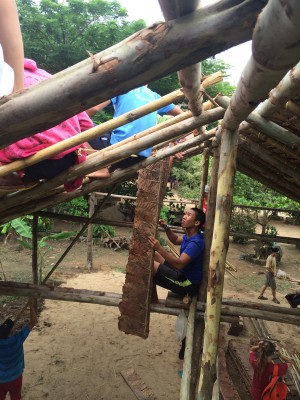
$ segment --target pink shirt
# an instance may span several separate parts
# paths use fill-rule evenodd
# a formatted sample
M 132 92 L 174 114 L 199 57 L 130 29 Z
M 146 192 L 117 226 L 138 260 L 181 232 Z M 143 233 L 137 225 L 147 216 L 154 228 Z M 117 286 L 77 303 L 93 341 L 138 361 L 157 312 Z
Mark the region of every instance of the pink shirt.
M 0 150 L 0 164 L 7 164 L 18 159 L 28 157 L 41 150 L 93 127 L 93 122 L 85 112 L 82 112 L 64 121 L 58 125 L 45 131 L 36 134 L 32 136 L 20 140 L 12 144 L 5 148 Z M 31 86 L 51 77 L 51 74 L 42 69 L 38 68 L 36 63 L 34 60 L 26 59 L 24 61 L 24 67 L 25 87 Z M 58 159 L 79 148 L 85 148 L 84 143 L 64 151 L 51 158 Z M 75 180 L 72 185 L 67 184 L 65 188 L 69 191 L 74 190 L 80 186 L 82 182 L 82 178 Z M 77 158 L 77 163 L 85 162 L 86 156 L 85 151 L 78 151 Z M 24 171 L 19 171 L 20 176 L 24 175 Z
M 274 365 L 273 363 L 267 363 L 265 369 L 259 377 L 258 370 L 258 360 L 256 356 L 256 353 L 251 351 L 249 355 L 249 361 L 254 371 L 251 390 L 252 400 L 261 400 L 261 398 L 263 391 L 267 386 L 272 378 Z M 288 367 L 287 363 L 278 364 L 278 376 L 284 376 L 287 371 Z

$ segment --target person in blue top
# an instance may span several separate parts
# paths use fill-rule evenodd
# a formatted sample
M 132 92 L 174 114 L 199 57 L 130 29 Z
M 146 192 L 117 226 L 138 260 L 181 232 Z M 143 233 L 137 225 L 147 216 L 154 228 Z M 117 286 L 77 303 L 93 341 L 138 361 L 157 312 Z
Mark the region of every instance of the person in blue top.
M 176 257 L 161 246 L 158 240 L 151 236 L 147 239 L 155 252 L 154 263 L 153 267 L 154 283 L 182 296 L 188 295 L 192 296 L 197 293 L 202 279 L 203 258 L 204 248 L 204 238 L 200 231 L 205 223 L 205 214 L 201 209 L 195 208 L 191 208 L 184 214 L 181 224 L 187 233 L 181 237 L 177 236 L 163 220 L 158 221 L 160 225 L 164 228 L 168 238 L 174 245 L 180 245 L 180 256 Z
M 22 377 L 25 364 L 24 363 L 24 355 L 23 344 L 37 321 L 37 317 L 35 312 L 33 300 L 30 300 L 29 304 L 30 306 L 30 323 L 17 333 L 11 334 L 14 323 L 11 319 L 7 319 L 0 327 L 0 400 L 5 400 L 7 393 L 9 393 L 11 400 L 21 400 L 22 382 Z
M 89 144 L 94 150 L 100 150 L 108 146 L 119 142 L 156 125 L 157 121 L 157 114 L 163 115 L 168 114 L 175 116 L 180 114 L 183 112 L 180 107 L 170 104 L 160 109 L 128 123 L 112 131 L 110 137 L 104 135 L 90 141 Z M 110 104 L 112 104 L 114 108 L 114 118 L 115 118 L 160 98 L 161 96 L 147 87 L 148 86 L 142 86 L 122 95 L 113 98 L 87 110 L 88 115 L 92 116 Z M 109 176 L 109 172 L 113 171 L 120 168 L 127 168 L 141 161 L 149 156 L 152 150 L 151 148 L 148 148 L 135 155 L 114 164 L 109 169 L 103 169 L 87 175 L 88 177 L 95 178 L 103 178 Z

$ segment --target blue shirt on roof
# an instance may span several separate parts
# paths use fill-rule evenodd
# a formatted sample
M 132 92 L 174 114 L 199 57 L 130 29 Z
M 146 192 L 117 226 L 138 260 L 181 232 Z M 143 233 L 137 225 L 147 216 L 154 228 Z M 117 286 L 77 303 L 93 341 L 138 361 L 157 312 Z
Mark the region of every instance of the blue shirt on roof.
M 202 233 L 198 233 L 191 237 L 187 237 L 187 235 L 183 235 L 183 240 L 181 244 L 180 250 L 180 254 L 185 253 L 192 258 L 192 261 L 184 267 L 181 271 L 188 279 L 188 280 L 194 284 L 200 284 L 202 277 L 203 263 L 204 243 L 204 239 Z
M 24 355 L 23 344 L 30 332 L 29 326 L 27 325 L 20 331 L 11 336 L 6 339 L 0 339 L 0 383 L 10 382 L 22 375 L 25 366 L 24 361 Z
M 111 101 L 114 107 L 114 118 L 124 114 L 160 98 L 161 96 L 144 85 L 143 87 L 132 90 L 125 94 L 112 98 Z M 157 114 L 163 115 L 172 110 L 175 106 L 174 104 L 170 104 L 156 111 L 120 127 L 112 131 L 110 143 L 114 144 L 156 125 L 157 121 L 156 122 Z M 152 149 L 149 148 L 138 153 L 138 154 L 147 158 L 150 154 Z

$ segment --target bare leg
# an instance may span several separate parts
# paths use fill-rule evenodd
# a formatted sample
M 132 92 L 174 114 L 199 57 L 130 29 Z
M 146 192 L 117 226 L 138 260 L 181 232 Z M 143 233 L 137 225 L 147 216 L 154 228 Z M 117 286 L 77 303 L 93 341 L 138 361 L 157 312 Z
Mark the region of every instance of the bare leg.
M 105 168 L 98 170 L 86 175 L 88 178 L 99 179 L 108 178 L 110 176 L 110 172 L 109 172 L 108 168 Z
M 153 267 L 153 274 L 155 277 L 158 268 L 160 264 L 159 262 L 155 261 L 154 260 Z

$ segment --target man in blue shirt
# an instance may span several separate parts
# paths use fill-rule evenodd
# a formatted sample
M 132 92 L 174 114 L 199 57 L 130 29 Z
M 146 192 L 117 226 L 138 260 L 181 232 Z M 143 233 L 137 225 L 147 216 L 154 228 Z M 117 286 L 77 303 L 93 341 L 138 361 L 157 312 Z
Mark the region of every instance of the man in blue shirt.
M 161 246 L 158 240 L 153 237 L 149 237 L 149 243 L 156 252 L 155 259 L 153 267 L 154 283 L 182 296 L 188 295 L 192 296 L 196 294 L 202 279 L 202 275 L 204 246 L 204 239 L 200 229 L 205 225 L 205 213 L 200 209 L 196 208 L 192 208 L 183 215 L 181 226 L 185 229 L 186 233 L 183 237 L 177 236 L 164 221 L 160 220 L 159 224 L 164 228 L 168 238 L 174 245 L 180 245 L 180 256 L 176 257 Z
M 7 393 L 9 393 L 11 400 L 21 400 L 22 380 L 22 376 L 25 364 L 24 363 L 24 355 L 23 344 L 32 329 L 37 322 L 37 318 L 34 307 L 34 303 L 30 299 L 30 323 L 27 325 L 20 331 L 10 336 L 14 323 L 11 319 L 7 319 L 0 327 L 0 400 L 5 400 Z
M 88 110 L 87 111 L 88 115 L 91 116 L 100 111 L 112 102 L 114 109 L 114 118 L 124 114 L 149 103 L 161 97 L 160 95 L 154 92 L 146 86 L 142 86 L 142 87 L 134 89 L 125 94 L 115 97 Z M 181 114 L 183 111 L 177 106 L 170 104 L 160 109 L 128 123 L 112 131 L 109 144 L 114 144 L 126 139 L 138 133 L 155 126 L 157 122 L 157 114 L 163 115 L 168 114 L 175 116 Z M 95 178 L 101 178 L 109 176 L 109 172 L 121 168 L 126 168 L 135 164 L 150 156 L 152 149 L 148 148 L 138 153 L 138 155 L 132 156 L 126 159 L 112 165 L 109 169 L 109 171 L 106 168 L 87 175 L 90 177 Z M 100 150 L 108 146 L 107 137 L 100 136 L 100 137 L 90 141 L 89 144 L 93 149 Z

